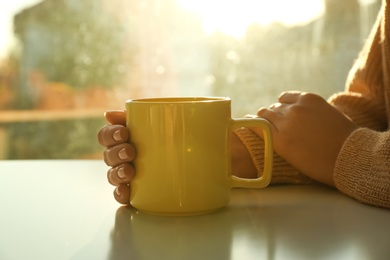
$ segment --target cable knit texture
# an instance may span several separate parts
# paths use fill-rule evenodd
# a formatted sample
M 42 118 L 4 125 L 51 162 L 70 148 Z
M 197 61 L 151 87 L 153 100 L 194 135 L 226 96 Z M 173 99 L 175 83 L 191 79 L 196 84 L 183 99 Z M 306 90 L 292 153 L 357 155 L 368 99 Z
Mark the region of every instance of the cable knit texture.
M 273 173 L 272 177 L 271 184 L 307 184 L 315 182 L 304 175 L 297 170 L 277 154 L 275 152 L 273 158 Z M 247 128 L 240 128 L 235 131 L 236 136 L 237 135 L 247 148 L 258 173 L 261 173 L 263 168 L 264 162 L 264 143 L 262 139 L 257 136 L 254 132 Z
M 353 120 L 360 128 L 352 133 L 343 144 L 338 156 L 334 171 L 334 179 L 337 189 L 360 202 L 380 207 L 390 208 L 390 133 L 389 129 L 390 115 L 390 22 L 389 0 L 383 0 L 382 7 L 372 31 L 363 49 L 350 72 L 344 92 L 336 94 L 329 98 L 330 103 Z M 311 183 L 310 179 L 297 171 L 284 160 L 275 154 L 273 176 L 272 183 Z M 246 146 L 258 171 L 260 170 L 263 164 L 263 141 L 248 129 L 240 129 L 235 132 Z

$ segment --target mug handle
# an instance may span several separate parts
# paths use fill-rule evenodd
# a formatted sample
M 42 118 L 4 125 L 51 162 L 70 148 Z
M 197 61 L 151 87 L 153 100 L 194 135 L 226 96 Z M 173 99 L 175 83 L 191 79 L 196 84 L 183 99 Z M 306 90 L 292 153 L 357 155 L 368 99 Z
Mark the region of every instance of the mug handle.
M 231 175 L 232 181 L 232 188 L 236 187 L 245 188 L 263 188 L 269 185 L 271 178 L 272 174 L 273 158 L 273 146 L 271 136 L 271 132 L 269 124 L 267 120 L 260 118 L 243 118 L 241 119 L 233 119 L 232 126 L 232 130 L 243 127 L 260 127 L 263 132 L 264 141 L 265 145 L 264 158 L 264 164 L 263 171 L 261 176 L 255 179 L 250 179 L 242 178 L 235 176 Z

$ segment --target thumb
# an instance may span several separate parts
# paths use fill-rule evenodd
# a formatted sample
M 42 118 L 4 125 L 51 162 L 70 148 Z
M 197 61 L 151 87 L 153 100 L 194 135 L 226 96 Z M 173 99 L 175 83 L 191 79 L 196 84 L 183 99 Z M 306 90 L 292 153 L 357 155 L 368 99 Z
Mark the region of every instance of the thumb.
M 114 125 L 114 124 L 126 126 L 126 111 L 124 110 L 109 110 L 111 111 L 106 111 L 104 115 L 106 119 L 109 123 Z

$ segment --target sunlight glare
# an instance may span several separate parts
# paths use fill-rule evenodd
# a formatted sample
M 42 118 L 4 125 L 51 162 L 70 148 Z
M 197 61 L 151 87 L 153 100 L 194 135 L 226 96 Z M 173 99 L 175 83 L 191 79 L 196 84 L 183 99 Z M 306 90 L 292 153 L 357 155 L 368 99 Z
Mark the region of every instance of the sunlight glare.
M 15 42 L 13 28 L 13 23 L 14 15 L 21 11 L 23 9 L 27 7 L 37 3 L 42 0 L 14 0 L 12 1 L 3 1 L 0 6 L 0 60 L 4 56 L 6 56 L 9 49 Z
M 322 0 L 231 0 L 227 1 L 213 0 L 177 0 L 179 5 L 185 9 L 193 12 L 201 17 L 203 24 L 203 28 L 205 32 L 210 34 L 216 31 L 220 31 L 227 34 L 237 37 L 241 37 L 245 32 L 248 25 L 255 23 L 266 25 L 276 21 L 288 26 L 299 24 L 303 24 L 309 22 L 324 13 L 324 5 Z

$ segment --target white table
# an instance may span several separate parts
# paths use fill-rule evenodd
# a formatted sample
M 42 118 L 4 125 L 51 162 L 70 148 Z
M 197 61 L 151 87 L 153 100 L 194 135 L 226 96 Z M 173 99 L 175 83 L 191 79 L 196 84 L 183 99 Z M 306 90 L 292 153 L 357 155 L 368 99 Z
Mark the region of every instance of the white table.
M 43 260 L 80 259 L 84 260 L 113 259 L 195 259 L 199 260 L 212 259 L 343 259 L 388 259 L 390 255 L 390 211 L 361 204 L 341 194 L 335 190 L 321 186 L 275 186 L 260 190 L 237 189 L 232 191 L 232 199 L 230 205 L 223 210 L 213 214 L 191 217 L 161 217 L 142 214 L 129 207 L 122 207 L 112 199 L 112 187 L 107 183 L 105 173 L 107 168 L 102 161 L 47 161 L 0 161 L 0 259 L 5 260 Z

